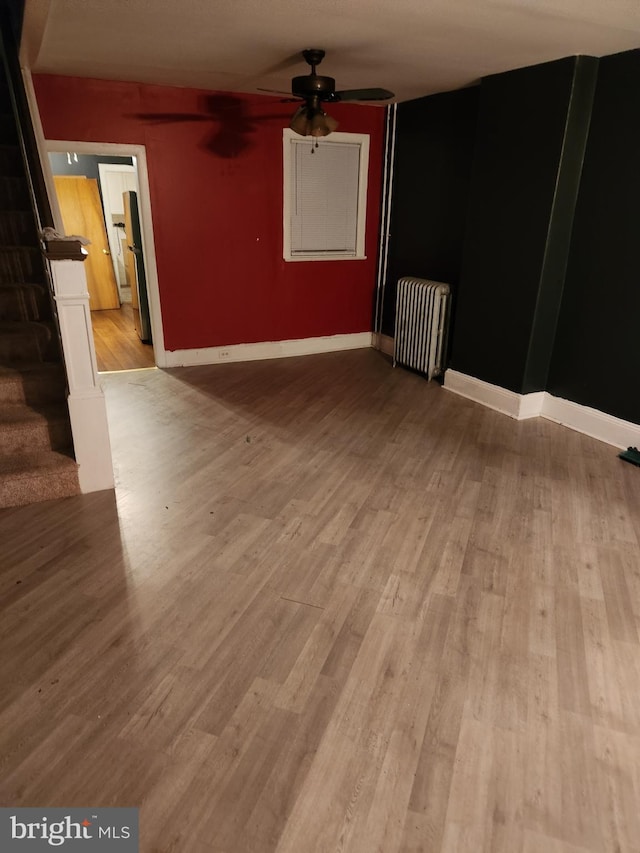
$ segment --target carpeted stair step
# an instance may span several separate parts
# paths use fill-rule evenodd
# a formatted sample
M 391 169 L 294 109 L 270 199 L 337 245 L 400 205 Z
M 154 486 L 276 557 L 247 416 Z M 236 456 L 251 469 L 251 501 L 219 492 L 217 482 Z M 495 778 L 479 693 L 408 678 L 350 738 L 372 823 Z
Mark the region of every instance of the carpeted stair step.
M 11 97 L 8 86 L 6 82 L 6 78 L 4 74 L 0 80 L 0 113 L 5 114 L 12 114 L 12 104 Z
M 5 107 L 0 114 L 0 143 L 16 144 L 18 141 L 18 135 L 16 123 L 14 115 L 10 111 L 10 105 Z
M 0 176 L 0 209 L 5 210 L 14 209 L 24 211 L 30 210 L 30 200 L 27 182 L 23 176 Z M 0 118 L 0 142 L 1 140 L 2 128 L 1 117 Z
M 78 481 L 78 465 L 70 456 L 63 453 L 50 451 L 21 454 L 8 457 L 0 457 L 0 507 L 21 506 L 36 502 L 73 496 L 80 493 Z
M 35 245 L 0 245 L 0 282 L 7 283 L 23 282 L 28 283 L 41 283 L 44 278 L 44 262 L 40 247 Z
M 36 502 L 79 494 L 78 467 L 72 456 L 72 437 L 66 397 L 66 381 L 43 254 L 31 201 L 27 174 L 20 147 L 20 134 L 13 112 L 13 103 L 7 85 L 0 79 L 0 507 L 20 506 Z
M 71 432 L 66 404 L 43 406 L 35 409 L 23 404 L 15 403 L 3 405 L 0 411 L 0 456 L 2 456 L 47 450 L 60 450 L 70 446 L 72 442 Z
M 48 360 L 47 355 L 50 348 L 52 336 L 52 329 L 46 323 L 38 322 L 0 322 L 0 364 L 5 365 L 16 363 L 29 363 Z
M 39 241 L 37 235 L 37 228 L 32 211 L 18 210 L 0 210 L 0 245 L 39 245 Z
M 17 143 L 0 142 L 0 176 L 13 176 L 22 174 L 24 171 L 24 163 L 20 149 Z
M 48 303 L 48 294 L 44 285 L 32 283 L 0 283 L 0 322 L 7 321 L 35 321 L 51 316 L 51 309 Z
M 60 363 L 45 363 L 38 362 L 31 364 L 26 364 L 15 367 L 0 366 L 0 409 L 8 404 L 21 403 L 35 407 L 52 403 L 59 403 L 65 399 L 66 391 L 66 379 L 63 367 Z

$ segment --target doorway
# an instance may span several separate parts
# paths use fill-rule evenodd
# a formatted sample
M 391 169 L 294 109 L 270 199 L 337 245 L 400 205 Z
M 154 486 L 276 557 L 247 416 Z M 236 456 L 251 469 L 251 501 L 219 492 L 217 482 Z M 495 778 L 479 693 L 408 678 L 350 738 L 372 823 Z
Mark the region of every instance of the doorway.
M 85 266 L 98 371 L 103 372 L 147 368 L 163 364 L 164 351 L 145 161 L 142 146 L 123 146 L 121 151 L 116 145 L 63 142 L 46 142 L 58 207 L 57 218 L 65 234 L 79 234 L 91 240 Z

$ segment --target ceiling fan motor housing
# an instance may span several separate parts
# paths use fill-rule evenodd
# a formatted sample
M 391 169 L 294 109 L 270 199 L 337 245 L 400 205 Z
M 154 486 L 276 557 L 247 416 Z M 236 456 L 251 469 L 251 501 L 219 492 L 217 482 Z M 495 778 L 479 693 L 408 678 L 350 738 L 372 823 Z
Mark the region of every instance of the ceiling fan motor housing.
M 316 95 L 321 101 L 331 99 L 335 91 L 335 79 L 327 76 L 310 74 L 296 77 L 292 79 L 292 93 L 303 98 L 308 98 Z

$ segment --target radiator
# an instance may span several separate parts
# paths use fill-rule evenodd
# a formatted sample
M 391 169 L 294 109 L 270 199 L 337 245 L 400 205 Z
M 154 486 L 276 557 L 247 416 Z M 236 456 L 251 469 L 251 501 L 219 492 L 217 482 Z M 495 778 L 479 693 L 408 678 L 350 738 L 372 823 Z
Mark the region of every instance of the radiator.
M 395 335 L 393 363 L 407 366 L 425 374 L 430 379 L 442 373 L 446 342 L 446 335 L 450 297 L 450 289 L 448 284 L 412 277 L 404 277 L 398 280 L 397 291 Z

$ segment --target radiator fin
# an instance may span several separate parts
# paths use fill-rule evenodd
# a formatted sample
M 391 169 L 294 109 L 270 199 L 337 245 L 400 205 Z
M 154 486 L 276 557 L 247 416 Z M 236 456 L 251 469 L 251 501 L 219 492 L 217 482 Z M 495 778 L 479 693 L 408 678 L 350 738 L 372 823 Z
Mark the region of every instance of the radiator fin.
M 405 365 L 425 374 L 430 379 L 442 373 L 450 296 L 449 284 L 412 277 L 403 277 L 397 282 L 396 321 L 394 345 L 394 364 Z

